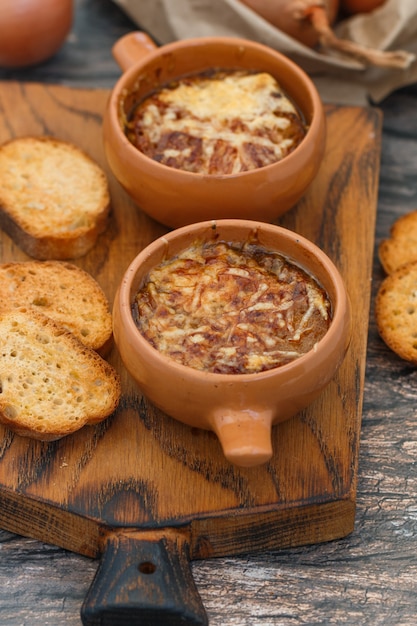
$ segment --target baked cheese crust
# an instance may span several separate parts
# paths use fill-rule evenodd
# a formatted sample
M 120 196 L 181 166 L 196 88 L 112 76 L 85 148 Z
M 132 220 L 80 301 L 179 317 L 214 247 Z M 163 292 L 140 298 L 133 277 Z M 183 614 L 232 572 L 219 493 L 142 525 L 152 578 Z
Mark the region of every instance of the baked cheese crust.
M 133 308 L 133 315 L 140 332 L 157 350 L 183 364 L 199 370 L 227 374 L 253 373 L 271 369 L 290 362 L 313 348 L 326 332 L 331 321 L 331 306 L 326 293 L 309 274 L 280 255 L 251 243 L 237 247 L 225 242 L 196 243 L 177 256 L 160 264 L 151 271 L 136 296 Z
M 195 173 L 216 175 L 227 175 L 251 170 L 277 162 L 294 150 L 305 136 L 306 129 L 299 113 L 275 79 L 269 73 L 250 73 L 242 71 L 220 71 L 212 75 L 200 74 L 185 78 L 152 94 L 136 107 L 126 128 L 127 137 L 139 150 L 152 159 L 171 167 Z

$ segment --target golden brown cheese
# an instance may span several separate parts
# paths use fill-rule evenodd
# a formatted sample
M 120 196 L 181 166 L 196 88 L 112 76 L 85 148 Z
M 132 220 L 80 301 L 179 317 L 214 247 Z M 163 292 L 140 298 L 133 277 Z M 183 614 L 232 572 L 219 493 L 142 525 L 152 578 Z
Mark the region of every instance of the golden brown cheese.
M 306 130 L 300 115 L 274 78 L 269 73 L 251 73 L 240 71 L 223 72 L 209 76 L 201 74 L 185 78 L 173 85 L 157 91 L 137 106 L 126 128 L 127 137 L 138 149 L 151 158 L 170 167 L 203 174 L 233 174 L 265 166 L 277 162 L 294 150 L 304 137 Z
M 290 362 L 312 349 L 328 329 L 331 319 L 330 303 L 325 292 L 309 274 L 280 255 L 253 244 L 248 243 L 237 248 L 225 242 L 195 243 L 177 256 L 160 264 L 152 270 L 136 296 L 132 314 L 140 332 L 156 349 L 183 364 L 199 370 L 228 374 L 252 373 L 271 369 Z

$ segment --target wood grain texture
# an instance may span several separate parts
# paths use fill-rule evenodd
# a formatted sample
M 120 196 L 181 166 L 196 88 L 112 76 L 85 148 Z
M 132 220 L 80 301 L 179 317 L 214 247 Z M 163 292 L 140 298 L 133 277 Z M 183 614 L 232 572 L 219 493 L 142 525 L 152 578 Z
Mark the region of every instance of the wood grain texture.
M 192 563 L 192 571 L 212 626 L 286 626 L 291 624 L 414 625 L 417 612 L 417 535 L 415 510 L 416 482 L 415 462 L 417 431 L 415 416 L 416 372 L 390 352 L 378 337 L 371 309 L 358 475 L 356 520 L 353 532 L 344 539 L 306 546 L 249 553 L 245 556 L 204 559 Z M 98 561 L 34 540 L 0 530 L 0 622 L 6 626 L 39 625 L 81 626 L 79 611 L 98 565 Z M 119 74 L 109 49 L 116 38 L 134 26 L 107 0 L 77 0 L 77 17 L 70 40 L 57 57 L 39 67 L 20 71 L 0 70 L 0 78 L 23 81 L 60 82 L 77 87 L 110 88 Z M 387 235 L 391 223 L 396 217 L 417 206 L 417 86 L 412 86 L 392 95 L 381 106 L 384 116 L 381 169 L 375 243 Z M 372 293 L 376 292 L 382 273 L 374 253 Z
M 356 313 L 368 310 L 379 159 L 380 119 L 376 110 L 330 107 L 327 114 L 328 137 L 325 161 L 315 182 L 298 206 L 280 222 L 318 243 L 331 257 L 344 275 L 352 303 L 355 331 L 348 354 L 338 374 L 316 402 L 298 416 L 273 428 L 274 460 L 263 467 L 247 469 L 234 468 L 224 459 L 219 443 L 212 433 L 189 428 L 163 415 L 145 400 L 124 369 L 115 348 L 109 358 L 122 377 L 123 396 L 116 415 L 96 427 L 89 427 L 54 443 L 41 443 L 18 437 L 3 428 L 0 455 L 0 524 L 5 529 L 25 534 L 96 558 L 102 549 L 101 535 L 112 528 L 154 528 L 190 526 L 190 558 L 216 556 L 323 541 L 346 535 L 353 528 L 367 328 L 367 316 Z M 135 254 L 164 230 L 136 208 L 108 171 L 102 149 L 101 118 L 109 93 L 33 83 L 0 83 L 0 142 L 20 135 L 52 135 L 75 143 L 90 154 L 108 173 L 111 182 L 112 224 L 90 253 L 76 262 L 98 279 L 112 302 L 120 278 Z M 4 233 L 1 261 L 21 260 L 25 256 Z
M 119 408 L 112 417 L 96 427 L 89 427 L 56 442 L 44 443 L 16 436 L 1 427 L 0 470 L 0 524 L 4 529 L 49 542 L 90 557 L 98 557 L 105 549 L 108 534 L 114 529 L 187 528 L 190 536 L 187 545 L 191 559 L 228 555 L 320 542 L 345 536 L 354 528 L 357 468 L 368 316 L 356 313 L 368 310 L 380 143 L 380 117 L 377 111 L 358 108 L 328 107 L 328 137 L 325 161 L 316 180 L 300 204 L 280 222 L 316 242 L 335 261 L 345 279 L 352 303 L 355 332 L 347 356 L 338 374 L 317 400 L 300 415 L 273 428 L 274 459 L 267 465 L 246 470 L 233 467 L 224 459 L 218 440 L 209 432 L 191 429 L 163 415 L 143 398 L 125 370 L 115 348 L 109 358 L 122 377 L 123 394 Z M 165 230 L 142 214 L 131 202 L 109 172 L 102 152 L 101 117 L 109 94 L 104 90 L 83 90 L 50 85 L 11 82 L 0 84 L 0 142 L 21 135 L 52 135 L 74 143 L 89 153 L 107 172 L 111 183 L 112 224 L 90 253 L 76 262 L 98 279 L 112 302 L 118 284 L 133 255 Z M 27 258 L 5 234 L 2 238 L 1 261 L 5 262 Z M 352 151 L 353 138 L 361 138 Z

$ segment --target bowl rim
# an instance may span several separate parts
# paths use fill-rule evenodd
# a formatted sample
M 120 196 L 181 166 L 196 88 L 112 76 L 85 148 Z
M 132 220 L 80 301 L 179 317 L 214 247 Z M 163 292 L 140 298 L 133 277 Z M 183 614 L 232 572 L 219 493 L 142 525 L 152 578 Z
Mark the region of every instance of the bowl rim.
M 318 137 L 321 125 L 325 124 L 323 104 L 317 88 L 311 78 L 297 63 L 281 52 L 265 44 L 240 37 L 222 36 L 209 36 L 175 41 L 165 44 L 149 52 L 123 73 L 112 88 L 105 113 L 105 126 L 110 125 L 115 136 L 122 145 L 123 149 L 128 151 L 128 158 L 141 163 L 146 163 L 148 167 L 153 167 L 157 170 L 175 172 L 175 176 L 192 180 L 204 179 L 217 180 L 243 178 L 256 175 L 261 171 L 266 175 L 272 168 L 276 168 L 285 163 L 290 167 L 292 162 L 304 148 L 305 144 Z M 132 89 L 140 71 L 145 70 L 147 65 L 156 59 L 167 57 L 169 53 L 194 47 L 210 46 L 219 44 L 234 47 L 244 46 L 250 49 L 264 52 L 291 70 L 303 84 L 310 95 L 311 105 L 311 120 L 308 126 L 306 134 L 303 139 L 292 152 L 280 160 L 262 167 L 247 171 L 233 174 L 206 174 L 173 168 L 152 159 L 145 155 L 129 141 L 123 130 L 120 111 L 127 94 Z M 303 106 L 292 97 L 296 106 L 304 113 Z
M 317 245 L 305 237 L 285 227 L 260 221 L 240 219 L 223 219 L 219 220 L 208 220 L 187 225 L 171 231 L 154 240 L 136 255 L 127 268 L 122 278 L 113 307 L 119 306 L 120 320 L 125 325 L 130 338 L 130 345 L 137 344 L 141 352 L 148 353 L 153 360 L 178 372 L 179 376 L 190 380 L 203 378 L 218 383 L 262 381 L 280 373 L 304 370 L 331 346 L 336 346 L 343 338 L 346 350 L 350 341 L 351 331 L 351 312 L 349 296 L 343 279 L 338 269 L 328 255 Z M 285 238 L 307 251 L 319 261 L 334 288 L 335 299 L 331 301 L 333 312 L 332 321 L 326 333 L 313 348 L 290 363 L 260 372 L 241 374 L 223 374 L 200 370 L 182 364 L 154 348 L 140 332 L 132 316 L 132 284 L 143 262 L 150 259 L 156 252 L 178 238 L 205 230 L 212 230 L 218 227 L 226 229 L 238 227 L 251 231 L 260 229 Z M 348 326 L 347 337 L 340 331 Z M 114 328 L 116 343 L 118 334 L 117 328 Z M 307 266 L 299 264 L 304 270 L 309 271 Z M 311 275 L 317 279 L 314 272 L 310 271 Z M 293 258 L 296 264 L 298 259 Z

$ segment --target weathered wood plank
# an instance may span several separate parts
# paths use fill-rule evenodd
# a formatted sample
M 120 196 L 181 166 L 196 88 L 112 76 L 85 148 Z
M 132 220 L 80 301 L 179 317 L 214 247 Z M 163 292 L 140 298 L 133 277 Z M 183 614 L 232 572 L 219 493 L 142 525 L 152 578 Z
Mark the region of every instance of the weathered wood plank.
M 377 335 L 371 310 L 358 481 L 356 524 L 350 537 L 324 544 L 254 554 L 193 562 L 192 570 L 212 626 L 278 626 L 295 623 L 324 624 L 379 624 L 414 625 L 417 611 L 416 566 L 417 540 L 415 506 L 416 483 L 415 456 L 417 429 L 415 417 L 416 373 L 388 351 Z M 37 541 L 19 537 L 3 531 L 0 536 L 0 622 L 9 626 L 56 624 L 80 626 L 79 610 L 97 567 L 98 562 Z M 19 72 L 0 71 L 0 79 L 30 80 L 53 83 L 61 82 L 78 87 L 111 87 L 119 72 L 110 55 L 110 44 L 133 26 L 110 2 L 78 0 L 78 12 L 72 39 L 55 59 L 40 67 Z M 391 96 L 383 103 L 384 125 L 376 242 L 386 235 L 393 218 L 417 206 L 417 87 L 412 87 Z M 372 288 L 374 294 L 382 275 L 375 256 Z

